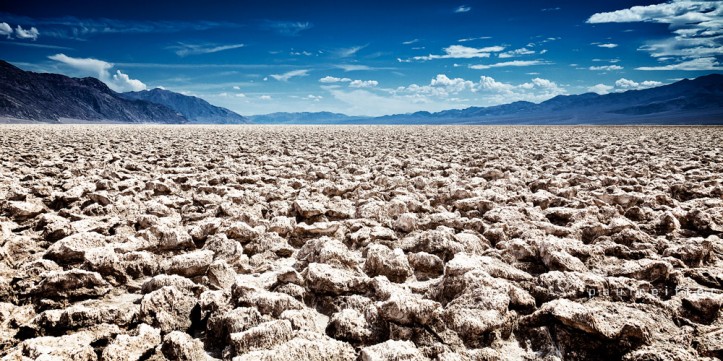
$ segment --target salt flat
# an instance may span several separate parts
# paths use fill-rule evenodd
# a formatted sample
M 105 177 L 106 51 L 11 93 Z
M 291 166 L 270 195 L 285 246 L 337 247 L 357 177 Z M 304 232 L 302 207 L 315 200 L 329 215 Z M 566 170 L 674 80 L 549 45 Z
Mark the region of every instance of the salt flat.
M 0 356 L 5 360 L 47 357 L 78 360 L 200 360 L 204 359 L 245 360 L 540 360 L 690 360 L 723 358 L 723 240 L 723 128 L 703 127 L 243 126 L 0 125 Z

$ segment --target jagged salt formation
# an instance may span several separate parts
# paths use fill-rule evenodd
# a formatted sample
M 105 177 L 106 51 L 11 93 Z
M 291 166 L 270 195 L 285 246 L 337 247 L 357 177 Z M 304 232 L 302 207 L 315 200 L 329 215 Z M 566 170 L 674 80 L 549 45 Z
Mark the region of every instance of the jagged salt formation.
M 311 127 L 2 126 L 0 136 L 0 360 L 276 360 L 714 360 L 723 357 L 723 240 L 723 132 L 718 128 Z

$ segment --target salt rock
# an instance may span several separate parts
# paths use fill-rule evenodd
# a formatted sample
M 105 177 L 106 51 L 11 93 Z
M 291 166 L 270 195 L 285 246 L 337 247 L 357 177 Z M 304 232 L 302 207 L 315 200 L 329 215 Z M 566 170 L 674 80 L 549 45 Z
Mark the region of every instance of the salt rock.
M 197 303 L 196 299 L 183 293 L 173 286 L 166 286 L 145 295 L 141 301 L 140 314 L 141 321 L 161 329 L 164 334 L 177 330 L 187 330 L 191 325 L 191 312 Z
M 208 279 L 208 283 L 212 288 L 219 289 L 228 289 L 235 283 L 235 279 L 236 273 L 232 267 L 227 264 L 225 260 L 217 260 L 209 265 L 206 275 Z
M 276 346 L 269 350 L 263 350 L 253 351 L 243 355 L 233 358 L 233 361 L 294 361 L 298 360 L 317 361 L 333 360 L 344 361 L 353 361 L 357 359 L 354 349 L 350 344 L 343 342 L 324 336 L 318 336 L 316 337 L 296 337 L 285 343 Z
M 167 272 L 171 274 L 177 274 L 186 277 L 193 277 L 205 274 L 213 260 L 213 252 L 208 250 L 201 250 L 182 254 L 172 257 L 167 268 Z
M 305 200 L 296 200 L 293 204 L 294 210 L 302 217 L 308 219 L 323 214 L 327 211 L 322 203 Z
M 84 261 L 85 252 L 90 249 L 101 247 L 107 244 L 106 237 L 100 234 L 93 232 L 83 232 L 74 234 L 64 238 L 51 245 L 48 249 L 45 257 L 62 264 Z
M 313 236 L 322 236 L 324 235 L 329 236 L 334 234 L 340 228 L 340 223 L 335 221 L 328 222 L 317 222 L 310 224 L 303 222 L 297 224 L 293 232 L 300 235 Z
M 720 310 L 723 306 L 723 295 L 715 294 L 709 291 L 707 292 L 698 292 L 690 291 L 688 292 L 683 292 L 682 303 L 684 307 L 692 310 L 704 323 L 709 323 L 715 320 L 718 316 Z
M 135 252 L 129 252 L 118 256 L 121 266 L 127 275 L 133 278 L 139 278 L 145 276 L 152 276 L 158 274 L 160 267 L 160 262 L 157 255 L 146 251 L 139 251 Z
M 312 239 L 306 242 L 299 250 L 296 257 L 297 261 L 295 267 L 301 269 L 311 263 L 322 263 L 353 270 L 358 268 L 363 261 L 363 259 L 359 253 L 350 250 L 345 244 L 338 240 L 327 237 L 319 237 L 321 238 Z
M 307 287 L 313 292 L 318 293 L 338 295 L 348 293 L 363 293 L 366 288 L 366 284 L 367 278 L 355 272 L 345 269 L 335 268 L 329 264 L 311 263 L 303 273 Z
M 648 342 L 651 336 L 650 327 L 654 326 L 654 323 L 646 323 L 651 317 L 642 317 L 645 312 L 625 306 L 616 306 L 603 302 L 591 302 L 586 305 L 565 299 L 558 299 L 545 304 L 531 315 L 525 317 L 522 322 L 536 324 L 540 322 L 545 322 L 543 316 L 550 316 L 562 324 L 582 332 L 612 340 L 628 339 L 635 342 Z
M 287 320 L 276 320 L 259 324 L 242 332 L 230 334 L 230 343 L 236 355 L 242 354 L 259 349 L 267 349 L 286 342 L 292 338 L 292 328 L 291 323 Z
M 319 312 L 312 308 L 306 308 L 299 310 L 288 310 L 283 312 L 279 317 L 279 319 L 284 319 L 290 321 L 293 329 L 296 330 L 302 330 L 324 334 L 329 322 L 329 317 Z
M 424 252 L 411 253 L 410 251 L 407 255 L 409 263 L 414 270 L 414 272 L 418 280 L 422 281 L 427 279 L 439 277 L 444 273 L 444 262 L 437 256 Z
M 285 311 L 295 309 L 297 310 L 305 308 L 304 304 L 287 294 L 276 292 L 272 292 L 265 290 L 246 286 L 244 280 L 237 280 L 232 287 L 232 295 L 236 300 L 236 305 L 243 307 L 256 307 L 260 313 L 265 315 L 269 314 L 277 317 Z
M 365 272 L 371 277 L 382 275 L 386 276 L 390 280 L 394 282 L 404 282 L 413 272 L 408 260 L 403 251 L 399 248 L 392 250 L 383 245 L 376 244 L 370 246 L 367 250 L 367 258 L 364 267 Z
M 193 240 L 197 242 L 206 240 L 209 236 L 214 234 L 218 231 L 221 226 L 221 219 L 217 218 L 206 218 L 198 223 L 189 231 L 189 235 L 191 236 Z
M 53 271 L 43 274 L 40 282 L 37 286 L 30 290 L 31 294 L 39 295 L 44 298 L 57 299 L 82 299 L 99 297 L 109 292 L 111 287 L 97 272 L 91 272 L 77 269 L 73 269 L 68 271 Z
M 229 335 L 242 332 L 257 325 L 262 322 L 262 316 L 255 307 L 240 307 L 224 312 L 219 310 L 210 316 L 207 323 L 207 331 L 211 341 L 222 343 L 229 341 Z
M 372 346 L 368 346 L 362 349 L 360 355 L 360 359 L 363 361 L 401 360 L 410 361 L 421 361 L 430 360 L 410 341 L 389 340 Z
M 398 216 L 393 225 L 394 229 L 404 232 L 408 233 L 413 231 L 417 229 L 419 220 L 418 221 L 418 216 L 414 213 L 405 213 Z
M 225 260 L 228 264 L 233 265 L 241 261 L 245 257 L 243 253 L 243 246 L 237 241 L 233 239 L 229 239 L 223 234 L 217 234 L 209 237 L 204 245 L 202 249 L 212 251 L 215 259 L 220 259 Z
M 11 215 L 13 219 L 21 221 L 35 217 L 40 214 L 44 212 L 44 207 L 40 204 L 28 202 L 20 201 L 9 201 L 5 207 L 7 212 Z
M 166 335 L 165 335 L 161 349 L 164 356 L 170 360 L 187 361 L 201 361 L 209 359 L 203 347 L 203 343 L 201 340 L 192 338 L 189 334 L 179 331 L 173 331 Z
M 61 360 L 84 361 L 97 361 L 97 356 L 91 343 L 95 340 L 91 332 L 79 332 L 74 334 L 57 337 L 46 336 L 26 340 L 21 344 L 22 356 L 28 357 L 34 360 Z
M 406 251 L 419 252 L 425 252 L 436 255 L 446 261 L 453 258 L 455 254 L 459 253 L 464 251 L 464 245 L 458 242 L 454 238 L 455 234 L 453 229 L 441 226 L 433 230 L 430 230 L 411 235 L 404 239 L 402 248 Z
M 673 268 L 671 264 L 667 262 L 659 260 L 642 259 L 640 260 L 634 260 L 626 261 L 622 264 L 608 269 L 608 274 L 612 276 L 627 277 L 650 282 L 654 282 L 667 279 Z
M 325 332 L 336 339 L 355 342 L 362 342 L 368 339 L 372 334 L 372 330 L 365 317 L 360 312 L 353 309 L 345 309 L 332 315 Z
M 238 241 L 242 243 L 246 243 L 259 238 L 260 236 L 260 232 L 246 223 L 244 222 L 236 222 L 231 225 L 225 230 L 225 234 L 230 238 Z
M 46 241 L 54 242 L 69 236 L 75 232 L 70 221 L 66 218 L 53 214 L 45 213 L 40 216 L 35 228 L 37 230 L 42 231 L 43 237 Z
M 179 227 L 169 227 L 161 225 L 158 225 L 151 228 L 152 233 L 155 234 L 158 239 L 158 248 L 161 250 L 176 250 L 191 249 L 196 248 L 192 238 L 187 231 Z
M 416 295 L 400 292 L 391 295 L 387 300 L 378 302 L 377 307 L 380 315 L 383 319 L 405 325 L 422 324 L 428 324 L 435 316 L 436 311 L 441 310 L 441 305 L 433 300 L 424 299 Z
M 98 300 L 90 300 L 77 303 L 63 309 L 57 309 L 47 310 L 38 315 L 35 321 L 38 325 L 46 329 L 56 330 L 60 329 L 65 330 L 71 330 L 103 324 L 112 324 L 120 326 L 130 325 L 138 318 L 139 308 L 138 302 L 141 296 L 132 294 L 124 294 L 124 295 Z
M 284 236 L 289 234 L 293 232 L 297 224 L 296 220 L 294 218 L 283 216 L 275 216 L 271 221 L 269 225 L 269 232 L 275 232 L 280 235 Z
M 117 336 L 103 351 L 102 356 L 102 360 L 113 361 L 139 360 L 144 355 L 161 343 L 161 331 L 146 324 L 140 324 L 136 330 L 135 335 L 121 334 Z
M 167 286 L 172 286 L 177 290 L 190 295 L 199 294 L 203 291 L 203 286 L 197 284 L 185 277 L 178 275 L 173 275 L 161 274 L 148 279 L 141 285 L 141 291 L 144 295 L 155 291 Z

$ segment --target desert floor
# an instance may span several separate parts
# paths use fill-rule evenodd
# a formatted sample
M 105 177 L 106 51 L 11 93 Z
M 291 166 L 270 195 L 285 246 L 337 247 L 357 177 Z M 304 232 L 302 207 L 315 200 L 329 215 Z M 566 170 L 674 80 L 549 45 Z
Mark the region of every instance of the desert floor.
M 723 172 L 723 127 L 379 127 L 1 125 L 0 138 L 0 359 L 5 360 L 426 360 L 710 360 L 723 358 Z

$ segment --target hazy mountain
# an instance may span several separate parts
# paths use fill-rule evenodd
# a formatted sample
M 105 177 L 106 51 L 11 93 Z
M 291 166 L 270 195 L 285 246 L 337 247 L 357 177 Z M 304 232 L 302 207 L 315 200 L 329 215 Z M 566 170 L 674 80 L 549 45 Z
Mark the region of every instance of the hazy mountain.
M 97 121 L 172 123 L 211 123 L 234 124 L 251 122 L 265 124 L 723 124 L 723 74 L 711 74 L 654 88 L 601 95 L 590 93 L 558 96 L 538 104 L 522 101 L 490 107 L 471 107 L 466 109 L 391 115 L 380 117 L 357 117 L 328 112 L 276 113 L 244 117 L 227 109 L 214 106 L 201 99 L 160 89 L 117 94 L 96 78 L 73 78 L 62 75 L 24 71 L 4 61 L 0 61 L 0 117 L 42 121 L 56 121 L 61 118 Z
M 172 109 L 186 117 L 189 121 L 197 123 L 232 124 L 249 123 L 248 119 L 240 115 L 225 108 L 214 106 L 202 99 L 193 96 L 189 96 L 162 89 L 156 88 L 155 89 L 136 92 L 121 93 L 123 97 L 148 101 L 153 103 L 160 104 Z
M 55 122 L 62 118 L 66 118 L 90 121 L 107 121 L 137 123 L 183 123 L 188 122 L 183 116 L 167 107 L 146 101 L 126 99 L 110 89 L 101 81 L 92 77 L 80 78 L 73 78 L 57 74 L 28 72 L 20 69 L 0 59 L 0 117 L 5 117 L 28 120 Z
M 329 124 L 342 123 L 348 121 L 366 119 L 369 117 L 363 117 L 349 116 L 344 114 L 328 112 L 297 112 L 293 113 L 285 112 L 278 112 L 269 114 L 248 116 L 253 123 L 262 124 L 320 124 L 331 123 Z
M 541 103 L 518 102 L 490 107 L 472 107 L 460 110 L 448 110 L 434 113 L 424 112 L 392 115 L 364 120 L 365 123 L 409 124 L 592 124 L 723 124 L 723 74 L 711 74 L 691 80 L 682 80 L 675 83 L 654 88 L 601 95 L 590 93 L 576 95 L 558 96 Z

